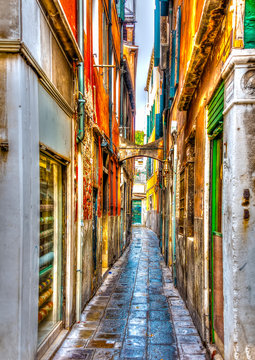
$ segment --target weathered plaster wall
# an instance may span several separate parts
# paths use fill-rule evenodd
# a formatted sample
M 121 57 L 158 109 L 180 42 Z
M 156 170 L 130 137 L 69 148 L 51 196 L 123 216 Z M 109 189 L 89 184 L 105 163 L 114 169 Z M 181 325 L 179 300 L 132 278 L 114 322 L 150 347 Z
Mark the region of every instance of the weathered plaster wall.
M 5 153 L 0 152 L 0 225 L 1 231 L 0 254 L 0 317 L 2 326 L 0 330 L 0 358 L 14 360 L 19 359 L 23 360 L 34 359 L 36 354 L 37 340 L 38 297 L 39 221 L 39 129 L 38 106 L 38 80 L 33 71 L 19 55 L 6 56 L 1 54 L 0 61 L 1 74 L 0 81 L 0 98 L 6 100 L 0 115 L 0 129 L 4 132 L 9 145 L 9 151 Z
M 20 7 L 20 0 L 11 0 L 9 1 L 1 0 L 0 3 L 1 14 L 5 15 L 1 17 L 0 28 L 0 39 L 4 39 L 15 40 L 20 39 L 20 19 L 19 15 Z

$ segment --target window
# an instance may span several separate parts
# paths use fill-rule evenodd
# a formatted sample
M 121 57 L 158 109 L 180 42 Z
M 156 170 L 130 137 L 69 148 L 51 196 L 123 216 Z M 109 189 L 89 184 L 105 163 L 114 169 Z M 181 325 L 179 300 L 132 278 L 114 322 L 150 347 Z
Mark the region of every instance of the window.
M 113 213 L 113 188 L 114 190 L 113 183 L 113 163 L 111 160 L 110 165 L 110 214 L 112 217 Z
M 62 166 L 51 158 L 42 153 L 40 156 L 40 246 L 39 269 L 39 278 L 38 291 L 39 295 L 38 304 L 38 343 L 41 344 L 48 334 L 52 331 L 62 318 L 63 284 L 63 273 L 62 269 L 63 263 L 63 232 L 64 232 L 62 219 L 64 214 L 63 200 L 62 171 Z
M 103 32 L 103 64 L 106 65 L 108 64 L 108 30 L 107 19 L 105 11 L 103 11 L 103 17 L 102 15 L 103 24 L 103 28 L 102 26 Z M 104 67 L 106 68 L 103 68 L 103 81 L 105 89 L 108 90 L 107 83 L 108 72 L 108 68 Z
M 115 106 L 116 108 L 115 110 L 116 114 L 116 118 L 118 122 L 119 114 L 119 84 L 120 86 L 119 81 L 119 70 L 116 70 L 116 98 L 115 103 L 116 101 L 116 106 Z
M 153 195 L 150 195 L 149 198 L 149 209 L 150 211 L 153 210 Z
M 112 78 L 112 101 L 113 109 L 111 110 L 115 111 L 116 103 L 115 104 L 116 96 L 116 90 L 115 73 L 115 68 L 109 68 L 110 73 Z M 114 53 L 112 50 L 112 65 L 115 65 L 116 63 Z
M 116 205 L 115 203 L 116 207 L 116 217 L 118 214 L 118 170 L 116 167 Z
M 180 234 L 183 234 L 184 232 L 184 219 L 185 201 L 185 170 L 183 170 L 180 175 L 180 197 L 179 202 L 180 200 L 179 207 L 179 214 L 180 212 L 179 219 L 179 230 Z
M 195 147 L 195 138 L 193 137 L 194 138 L 190 139 L 187 145 L 186 151 L 187 165 L 187 216 L 186 235 L 190 237 L 194 237 L 194 169 Z
M 98 143 L 96 139 L 94 139 L 94 143 L 93 145 L 94 149 L 93 154 L 93 181 L 94 185 L 98 185 L 98 169 L 99 165 L 98 156 L 99 155 L 98 152 L 99 152 Z
M 93 52 L 95 64 L 99 65 L 99 35 L 98 31 L 99 27 L 98 8 L 98 0 L 93 0 L 92 11 L 92 17 L 93 35 Z

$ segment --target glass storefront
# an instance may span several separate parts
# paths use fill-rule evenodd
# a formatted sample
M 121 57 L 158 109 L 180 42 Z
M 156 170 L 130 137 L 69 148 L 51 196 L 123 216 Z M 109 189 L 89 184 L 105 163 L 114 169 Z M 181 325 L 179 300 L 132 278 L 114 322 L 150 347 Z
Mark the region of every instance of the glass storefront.
M 38 311 L 38 346 L 62 319 L 62 291 L 63 287 L 62 280 L 62 258 L 63 248 L 62 244 L 63 238 L 63 201 L 62 178 L 62 166 L 51 158 L 41 152 L 40 157 L 40 247 L 39 270 L 39 288 Z

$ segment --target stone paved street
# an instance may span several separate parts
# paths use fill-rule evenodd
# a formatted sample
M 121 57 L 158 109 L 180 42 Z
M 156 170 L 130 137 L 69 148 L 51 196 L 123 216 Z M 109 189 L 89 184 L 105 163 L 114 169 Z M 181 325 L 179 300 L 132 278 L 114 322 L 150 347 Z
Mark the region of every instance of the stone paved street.
M 81 322 L 75 325 L 54 357 L 55 360 L 74 359 L 98 360 L 119 359 L 134 359 L 165 360 L 169 359 L 196 360 L 205 359 L 205 351 L 189 314 L 181 298 L 172 283 L 170 271 L 165 265 L 158 246 L 159 242 L 155 234 L 150 230 L 143 228 L 133 228 L 133 240 L 129 248 L 109 272 L 108 276 L 94 298 L 89 302 L 82 315 Z

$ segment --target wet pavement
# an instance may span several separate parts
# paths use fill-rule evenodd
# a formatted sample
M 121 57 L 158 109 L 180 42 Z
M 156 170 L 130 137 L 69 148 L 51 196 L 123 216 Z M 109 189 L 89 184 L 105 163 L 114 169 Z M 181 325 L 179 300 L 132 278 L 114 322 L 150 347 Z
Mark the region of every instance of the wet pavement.
M 99 360 L 147 359 L 152 360 L 165 360 L 169 359 L 194 360 L 206 359 L 204 348 L 184 303 L 172 283 L 170 270 L 166 267 L 160 253 L 158 239 L 152 231 L 144 228 L 133 228 L 133 240 L 130 246 L 109 272 L 106 279 L 95 296 L 86 307 L 82 314 L 80 323 L 75 324 L 71 331 L 54 357 L 54 360 L 74 359 Z

